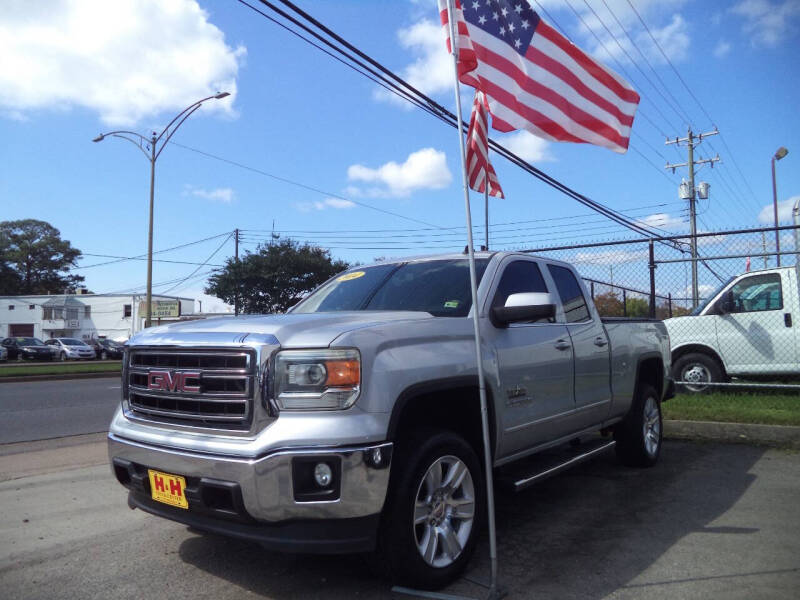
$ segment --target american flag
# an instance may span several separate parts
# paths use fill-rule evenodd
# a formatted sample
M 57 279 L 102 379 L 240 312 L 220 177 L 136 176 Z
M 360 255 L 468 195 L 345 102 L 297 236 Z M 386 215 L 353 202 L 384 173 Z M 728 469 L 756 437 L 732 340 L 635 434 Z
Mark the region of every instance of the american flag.
M 473 104 L 472 113 L 467 138 L 467 170 L 470 188 L 479 192 L 484 192 L 487 178 L 489 180 L 489 196 L 504 198 L 503 192 L 488 156 L 488 119 L 485 95 L 480 91 L 476 90 Z
M 457 29 L 458 69 L 460 81 L 486 93 L 493 129 L 504 132 L 523 129 L 548 140 L 596 144 L 621 153 L 627 151 L 634 115 L 640 99 L 636 91 L 621 77 L 592 58 L 543 21 L 525 0 L 455 0 Z M 447 46 L 450 51 L 447 0 L 438 0 L 441 20 L 447 36 Z

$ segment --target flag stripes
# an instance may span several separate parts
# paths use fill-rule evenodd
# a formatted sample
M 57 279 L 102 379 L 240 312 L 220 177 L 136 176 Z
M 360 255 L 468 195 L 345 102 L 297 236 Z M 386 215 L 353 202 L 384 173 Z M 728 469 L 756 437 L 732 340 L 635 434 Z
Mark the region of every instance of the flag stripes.
M 486 99 L 483 92 L 476 90 L 473 105 L 467 138 L 467 173 L 470 188 L 479 192 L 484 192 L 488 175 L 489 196 L 505 198 L 498 179 L 488 157 L 488 119 Z

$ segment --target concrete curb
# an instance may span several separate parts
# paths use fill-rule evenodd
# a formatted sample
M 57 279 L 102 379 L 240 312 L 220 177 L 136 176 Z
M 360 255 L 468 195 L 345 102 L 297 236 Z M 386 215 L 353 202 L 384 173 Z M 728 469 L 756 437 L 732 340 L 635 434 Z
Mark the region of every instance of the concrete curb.
M 718 422 L 709 422 L 674 420 L 664 420 L 664 436 L 669 439 L 675 439 L 709 441 L 729 443 L 737 443 L 796 449 L 800 450 L 800 426 L 789 426 Z
M 105 372 L 79 373 L 50 374 L 12 376 L 4 377 L 0 376 L 0 384 L 4 383 L 25 382 L 47 381 L 77 379 L 106 378 L 114 378 L 119 379 L 122 373 L 111 371 Z

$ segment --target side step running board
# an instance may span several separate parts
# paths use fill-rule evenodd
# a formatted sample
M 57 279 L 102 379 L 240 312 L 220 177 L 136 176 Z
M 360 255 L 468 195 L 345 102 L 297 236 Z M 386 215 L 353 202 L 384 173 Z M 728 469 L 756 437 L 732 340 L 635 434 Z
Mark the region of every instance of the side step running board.
M 541 457 L 544 458 L 533 472 L 529 471 L 524 475 L 509 482 L 514 491 L 520 491 L 561 472 L 597 456 L 613 448 L 617 442 L 613 440 L 601 440 L 593 444 L 580 447 L 565 456 L 560 455 Z

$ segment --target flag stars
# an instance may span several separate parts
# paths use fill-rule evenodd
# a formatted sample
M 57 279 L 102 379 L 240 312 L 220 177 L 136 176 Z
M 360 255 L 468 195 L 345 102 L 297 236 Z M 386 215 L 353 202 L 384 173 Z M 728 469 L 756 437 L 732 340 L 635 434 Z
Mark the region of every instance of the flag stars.
M 500 34 L 504 36 L 506 32 L 506 31 L 505 27 L 500 27 L 499 32 Z
M 499 17 L 499 16 L 497 12 L 494 12 L 493 15 L 493 20 L 497 21 Z
M 526 30 L 528 29 L 530 25 L 528 20 L 523 20 L 521 25 L 524 30 Z
M 517 13 L 518 15 L 521 14 L 522 10 L 522 6 L 519 4 L 517 4 L 514 9 Z
M 480 25 L 484 25 L 485 24 L 487 20 L 486 17 L 482 16 L 480 16 L 478 20 L 478 21 Z
M 519 49 L 521 46 L 521 41 L 520 39 L 516 39 L 514 43 L 515 47 L 515 48 Z
M 511 23 L 508 25 L 508 29 L 512 34 L 515 30 L 515 27 L 513 23 Z
M 477 0 L 472 3 L 472 7 L 475 11 L 476 10 L 478 9 L 480 5 L 478 1 Z
M 505 17 L 508 15 L 508 11 L 507 8 L 503 7 L 501 11 L 501 12 L 504 18 Z

